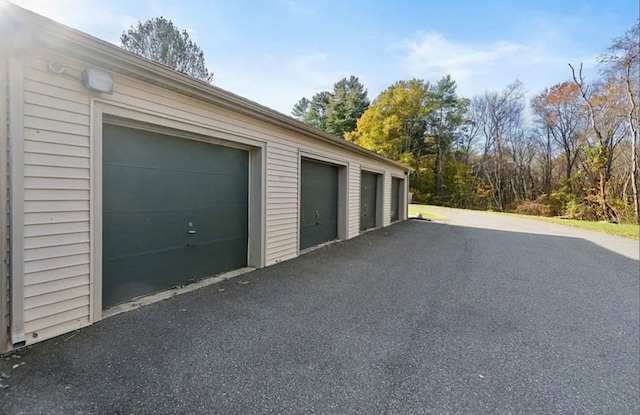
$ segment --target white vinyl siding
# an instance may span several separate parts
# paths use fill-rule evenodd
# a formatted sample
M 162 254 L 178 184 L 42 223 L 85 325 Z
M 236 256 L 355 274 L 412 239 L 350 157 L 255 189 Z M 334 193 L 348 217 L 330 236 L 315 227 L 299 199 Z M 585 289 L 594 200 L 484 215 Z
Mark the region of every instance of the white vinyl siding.
M 391 222 L 391 199 L 392 175 L 388 172 L 384 172 L 383 183 L 383 222 L 382 226 L 388 226 Z
M 46 61 L 28 57 L 25 61 L 24 102 L 24 238 L 24 315 L 27 343 L 49 337 L 47 333 L 60 334 L 59 329 L 69 330 L 89 324 L 90 259 L 89 254 L 90 142 L 89 133 L 90 113 L 89 96 L 78 91 L 78 81 L 46 72 Z
M 266 218 L 266 265 L 270 265 L 283 260 L 297 256 L 298 240 L 298 155 L 296 150 L 280 144 L 270 143 L 267 146 L 266 179 L 266 203 L 267 207 Z
M 348 204 L 348 238 L 352 238 L 359 235 L 360 219 L 360 199 L 361 187 L 360 189 L 361 172 L 360 165 L 356 163 L 350 163 L 349 168 L 349 181 Z

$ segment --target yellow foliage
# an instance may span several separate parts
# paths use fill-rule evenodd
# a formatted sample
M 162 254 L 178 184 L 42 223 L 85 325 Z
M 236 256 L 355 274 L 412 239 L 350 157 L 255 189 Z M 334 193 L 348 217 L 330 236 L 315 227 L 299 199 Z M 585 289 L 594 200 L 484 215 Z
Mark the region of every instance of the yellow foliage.
M 408 151 L 408 139 L 405 129 L 405 121 L 427 116 L 431 110 L 428 105 L 429 89 L 429 84 L 419 80 L 414 79 L 409 81 L 400 81 L 393 85 L 383 92 L 363 114 L 358 121 L 356 130 L 345 135 L 346 140 L 390 158 L 401 161 L 414 161 L 406 155 Z

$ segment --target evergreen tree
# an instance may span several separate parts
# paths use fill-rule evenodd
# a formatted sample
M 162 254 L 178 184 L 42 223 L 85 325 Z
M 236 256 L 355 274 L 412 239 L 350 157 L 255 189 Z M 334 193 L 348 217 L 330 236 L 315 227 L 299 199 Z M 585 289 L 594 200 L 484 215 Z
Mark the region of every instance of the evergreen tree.
M 350 79 L 344 78 L 334 84 L 333 92 L 323 91 L 315 94 L 311 99 L 303 98 L 295 104 L 292 110 L 292 116 L 314 127 L 325 131 L 331 134 L 344 138 L 345 133 L 355 130 L 358 119 L 370 105 L 366 90 L 357 77 L 351 75 Z
M 213 74 L 208 71 L 205 65 L 204 54 L 198 45 L 192 41 L 185 30 L 181 31 L 169 20 L 160 17 L 151 19 L 143 23 L 139 22 L 121 35 L 121 47 L 140 56 L 164 65 L 169 68 L 205 82 L 212 82 Z

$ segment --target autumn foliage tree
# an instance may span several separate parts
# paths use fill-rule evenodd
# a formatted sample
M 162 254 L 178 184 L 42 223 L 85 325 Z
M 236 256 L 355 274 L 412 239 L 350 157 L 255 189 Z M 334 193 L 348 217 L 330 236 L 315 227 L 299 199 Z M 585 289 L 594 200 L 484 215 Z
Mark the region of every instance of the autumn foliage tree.
M 385 156 L 394 159 L 412 163 L 420 157 L 426 147 L 425 132 L 426 125 L 422 124 L 431 110 L 429 102 L 429 84 L 421 80 L 414 79 L 407 81 L 398 81 L 380 94 L 357 122 L 356 130 L 345 135 L 347 140 Z
M 604 82 L 587 85 L 582 74 L 582 65 L 577 72 L 570 64 L 574 81 L 578 88 L 589 113 L 589 122 L 592 135 L 589 141 L 589 151 L 585 160 L 585 171 L 591 174 L 597 193 L 597 202 L 601 209 L 599 213 L 603 219 L 618 222 L 619 216 L 608 200 L 608 186 L 611 179 L 611 174 L 616 147 L 624 137 L 625 132 L 621 115 L 620 94 L 619 88 L 609 79 Z
M 636 24 L 613 42 L 606 53 L 600 59 L 600 63 L 604 65 L 604 72 L 614 83 L 618 84 L 623 92 L 624 98 L 621 103 L 626 121 L 630 137 L 631 150 L 629 175 L 633 194 L 633 201 L 636 223 L 640 223 L 640 196 L 639 192 L 640 182 L 639 172 L 640 168 L 639 154 L 640 138 L 639 134 L 640 126 L 640 110 L 638 101 L 640 96 L 640 25 Z
M 420 162 L 422 157 L 428 150 L 432 143 L 427 138 L 427 118 L 432 110 L 429 93 L 430 87 L 428 83 L 417 79 L 406 81 L 398 81 L 381 93 L 357 122 L 357 129 L 345 136 L 347 140 L 385 156 L 405 163 L 415 167 L 411 185 L 416 189 L 420 189 Z
M 561 151 L 564 162 L 564 180 L 570 181 L 583 145 L 583 132 L 587 117 L 578 86 L 574 83 L 564 82 L 545 89 L 532 100 L 531 105 L 535 118 L 544 135 L 548 134 L 553 143 L 549 143 L 549 147 L 553 144 L 558 147 Z
M 489 188 L 495 207 L 501 211 L 505 211 L 509 203 L 519 195 L 514 182 L 514 173 L 522 174 L 515 171 L 515 157 L 523 138 L 523 113 L 525 105 L 524 98 L 524 86 L 516 80 L 499 93 L 493 92 L 487 92 L 474 98 L 471 103 L 471 119 L 479 128 L 479 132 L 483 138 L 482 155 L 480 159 L 479 167 Z
M 413 166 L 412 186 L 419 192 L 432 194 L 436 197 L 442 196 L 445 191 L 445 165 L 451 158 L 452 147 L 461 131 L 467 101 L 458 97 L 456 93 L 456 83 L 447 75 L 434 84 L 417 79 L 397 82 L 381 93 L 358 121 L 356 130 L 346 135 L 346 139 L 378 153 Z M 430 178 L 434 178 L 430 184 L 426 179 Z

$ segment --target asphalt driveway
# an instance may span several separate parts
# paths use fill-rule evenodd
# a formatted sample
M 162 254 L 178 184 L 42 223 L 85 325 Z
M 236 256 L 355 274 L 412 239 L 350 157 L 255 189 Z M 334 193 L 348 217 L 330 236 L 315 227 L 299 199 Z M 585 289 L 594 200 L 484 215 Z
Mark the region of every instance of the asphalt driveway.
M 639 278 L 638 243 L 547 224 L 483 214 L 451 211 L 447 223 L 408 221 L 311 252 L 296 259 L 107 319 L 89 328 L 35 345 L 0 361 L 0 383 L 8 387 L 0 390 L 0 414 L 250 414 L 257 413 L 380 414 L 432 414 L 589 413 L 631 414 L 640 412 Z

